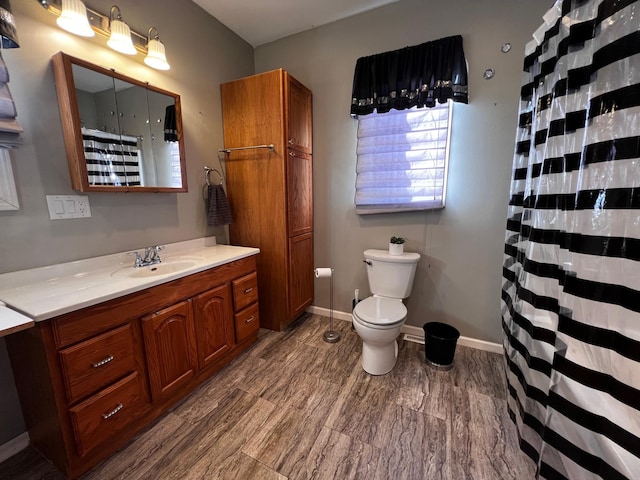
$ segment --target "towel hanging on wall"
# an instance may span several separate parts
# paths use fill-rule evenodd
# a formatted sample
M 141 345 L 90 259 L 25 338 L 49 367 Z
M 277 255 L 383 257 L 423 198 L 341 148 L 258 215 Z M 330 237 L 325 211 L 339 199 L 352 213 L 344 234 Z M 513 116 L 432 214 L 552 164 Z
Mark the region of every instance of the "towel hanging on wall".
M 168 142 L 177 142 L 178 140 L 177 130 L 176 109 L 175 105 L 168 105 L 165 110 L 164 133 L 164 140 Z
M 14 148 L 22 146 L 23 142 L 22 135 L 23 129 L 15 118 L 17 114 L 14 102 L 8 86 L 9 78 L 9 72 L 0 53 L 0 148 Z
M 213 185 L 209 183 L 208 188 L 208 198 L 207 203 L 208 211 L 207 215 L 208 225 L 213 226 L 218 226 L 230 224 L 232 220 L 229 203 L 222 185 L 220 184 Z

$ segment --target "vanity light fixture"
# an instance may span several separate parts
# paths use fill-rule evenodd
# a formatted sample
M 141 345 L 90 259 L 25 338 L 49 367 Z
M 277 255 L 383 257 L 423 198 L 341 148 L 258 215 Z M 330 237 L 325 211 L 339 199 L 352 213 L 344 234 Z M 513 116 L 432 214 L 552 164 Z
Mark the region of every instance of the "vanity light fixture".
M 129 27 L 122 19 L 120 8 L 116 5 L 111 7 L 109 18 L 110 37 L 106 44 L 114 50 L 127 55 L 135 55 L 137 52 L 131 38 L 131 32 Z
M 84 3 L 80 0 L 62 0 L 62 8 L 60 16 L 57 20 L 58 26 L 67 31 L 74 34 L 85 37 L 91 37 L 95 35 L 95 33 L 91 27 L 87 17 L 87 11 Z
M 155 69 L 167 71 L 170 67 L 166 59 L 164 45 L 160 42 L 156 27 L 150 27 L 148 35 L 143 35 L 131 29 L 122 19 L 120 8 L 116 5 L 112 6 L 109 15 L 101 13 L 86 6 L 83 0 L 35 0 L 47 10 L 60 18 L 57 21 L 59 26 L 72 33 L 82 35 L 77 31 L 65 27 L 66 23 L 62 21 L 62 17 L 71 18 L 66 12 L 74 12 L 73 17 L 78 19 L 82 23 L 86 22 L 90 30 L 108 39 L 107 43 L 109 47 L 119 52 L 134 56 L 138 52 L 144 55 L 145 64 Z M 9 0 L 0 0 L 0 35 L 2 35 L 3 48 L 11 48 L 5 35 L 6 30 L 8 36 L 12 32 L 5 29 L 5 22 L 9 20 L 13 26 L 13 18 L 10 13 Z M 14 27 L 13 34 L 14 47 L 18 47 Z M 8 14 L 3 12 L 7 10 Z
M 165 48 L 163 44 L 159 39 L 159 36 L 156 27 L 153 26 L 149 28 L 147 39 L 147 55 L 144 60 L 145 64 L 155 69 L 162 70 L 169 70 L 170 66 L 167 61 L 165 53 Z M 155 31 L 155 35 L 152 38 L 152 31 Z

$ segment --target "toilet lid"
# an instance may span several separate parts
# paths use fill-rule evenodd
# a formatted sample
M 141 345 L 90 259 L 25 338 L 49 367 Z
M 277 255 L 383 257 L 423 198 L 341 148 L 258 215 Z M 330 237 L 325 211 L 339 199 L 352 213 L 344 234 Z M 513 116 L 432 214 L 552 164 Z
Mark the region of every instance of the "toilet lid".
M 365 299 L 357 304 L 354 310 L 354 314 L 363 321 L 370 324 L 383 326 L 397 323 L 405 319 L 407 312 L 406 308 L 402 302 L 398 300 L 373 296 Z

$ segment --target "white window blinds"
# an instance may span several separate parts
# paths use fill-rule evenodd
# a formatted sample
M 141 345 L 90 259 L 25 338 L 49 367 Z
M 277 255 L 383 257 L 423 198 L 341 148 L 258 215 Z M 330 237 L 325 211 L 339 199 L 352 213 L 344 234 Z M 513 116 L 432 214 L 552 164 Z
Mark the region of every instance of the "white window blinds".
M 355 201 L 357 214 L 393 212 L 442 208 L 445 203 L 447 169 L 449 150 L 451 111 L 451 101 L 445 104 L 438 104 L 432 108 L 414 108 L 400 111 L 394 110 L 383 114 L 374 113 L 358 118 L 357 172 Z

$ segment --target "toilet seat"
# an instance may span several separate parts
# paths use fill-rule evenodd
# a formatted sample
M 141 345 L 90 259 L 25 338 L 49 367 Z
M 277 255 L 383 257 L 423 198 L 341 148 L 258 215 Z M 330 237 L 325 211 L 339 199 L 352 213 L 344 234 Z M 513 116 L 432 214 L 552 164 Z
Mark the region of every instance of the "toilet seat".
M 395 327 L 406 319 L 407 309 L 401 300 L 388 298 L 371 296 L 360 302 L 356 306 L 353 311 L 353 315 L 357 321 L 365 326 L 376 329 L 389 329 Z

